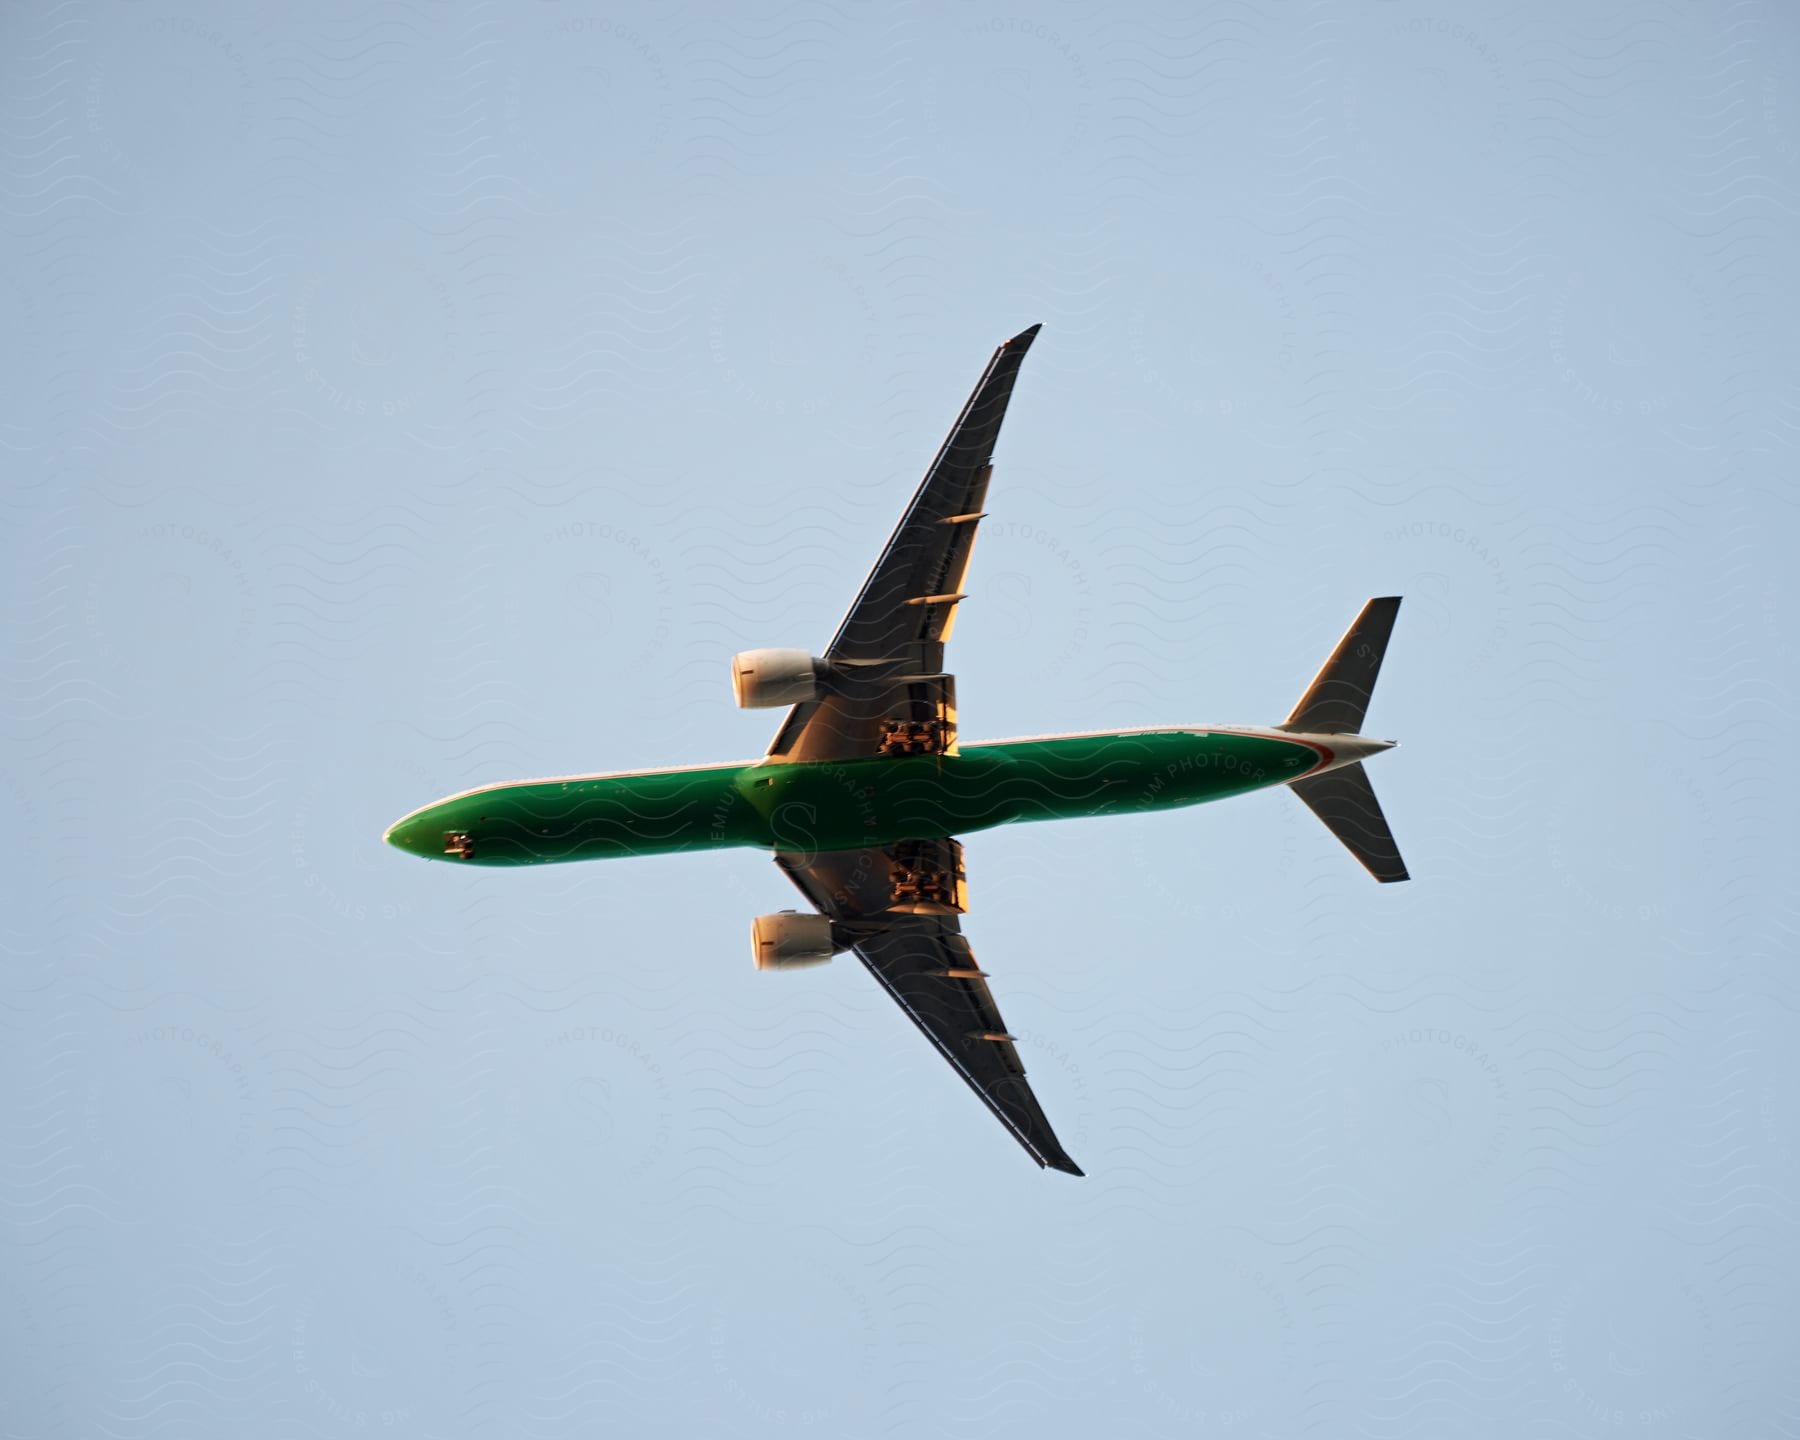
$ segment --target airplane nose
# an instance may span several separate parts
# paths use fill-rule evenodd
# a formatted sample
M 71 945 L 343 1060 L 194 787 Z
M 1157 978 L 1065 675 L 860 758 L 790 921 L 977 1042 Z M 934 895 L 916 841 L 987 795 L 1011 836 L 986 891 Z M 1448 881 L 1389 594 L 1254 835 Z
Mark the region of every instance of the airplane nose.
M 385 831 L 384 838 L 387 843 L 406 852 L 426 859 L 441 860 L 447 857 L 469 861 L 476 853 L 476 837 L 465 828 L 468 822 L 450 808 L 438 806 L 405 817 Z
M 395 823 L 384 834 L 384 842 L 410 854 L 427 855 L 430 837 L 428 827 L 421 816 L 409 816 Z

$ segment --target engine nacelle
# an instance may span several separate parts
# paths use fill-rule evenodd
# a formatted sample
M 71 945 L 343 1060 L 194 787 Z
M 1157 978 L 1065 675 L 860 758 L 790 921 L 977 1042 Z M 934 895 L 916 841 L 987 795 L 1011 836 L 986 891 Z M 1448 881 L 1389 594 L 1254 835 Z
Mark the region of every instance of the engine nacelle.
M 797 649 L 759 649 L 736 654 L 732 660 L 732 676 L 737 705 L 741 708 L 765 708 L 790 705 L 817 698 L 822 692 L 821 678 L 826 664 L 805 651 Z
M 823 915 L 789 910 L 755 917 L 751 929 L 756 968 L 760 970 L 779 970 L 803 968 L 828 962 L 836 952 L 831 919 Z

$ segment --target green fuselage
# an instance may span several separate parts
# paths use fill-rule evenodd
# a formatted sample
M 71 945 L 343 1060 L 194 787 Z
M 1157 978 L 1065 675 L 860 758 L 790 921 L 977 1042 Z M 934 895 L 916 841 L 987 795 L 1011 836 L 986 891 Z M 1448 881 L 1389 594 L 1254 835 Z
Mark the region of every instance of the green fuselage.
M 1167 729 L 967 744 L 956 755 L 871 758 L 844 762 L 734 764 L 664 771 L 530 781 L 486 787 L 447 799 L 407 816 L 388 831 L 388 842 L 416 854 L 482 865 L 537 864 L 735 847 L 790 851 L 841 850 L 966 834 L 1006 823 L 1119 814 L 1191 805 L 1293 780 L 1329 762 L 1329 752 L 1314 743 L 1263 733 Z

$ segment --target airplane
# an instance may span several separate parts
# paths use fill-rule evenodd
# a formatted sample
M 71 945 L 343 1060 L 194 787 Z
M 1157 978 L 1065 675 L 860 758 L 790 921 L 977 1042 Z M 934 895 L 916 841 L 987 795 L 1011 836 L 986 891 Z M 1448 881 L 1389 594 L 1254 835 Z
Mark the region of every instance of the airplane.
M 751 649 L 730 661 L 736 703 L 743 708 L 790 707 L 765 756 L 753 761 L 519 781 L 467 790 L 410 813 L 385 832 L 386 842 L 414 855 L 472 866 L 514 866 L 748 846 L 769 852 L 812 910 L 783 910 L 752 921 L 752 950 L 758 970 L 801 970 L 852 950 L 1039 1166 L 1079 1176 L 1030 1087 L 1015 1044 L 961 927 L 969 896 L 961 836 L 1002 824 L 1132 813 L 1189 805 L 1285 784 L 1381 883 L 1409 878 L 1361 762 L 1395 744 L 1359 733 L 1401 600 L 1370 599 L 1285 720 L 1272 727 L 1145 728 L 963 743 L 959 737 L 954 681 L 944 657 L 986 501 L 997 438 L 1022 362 L 1040 327 L 1035 325 L 998 347 L 837 632 L 820 656 L 803 649 Z

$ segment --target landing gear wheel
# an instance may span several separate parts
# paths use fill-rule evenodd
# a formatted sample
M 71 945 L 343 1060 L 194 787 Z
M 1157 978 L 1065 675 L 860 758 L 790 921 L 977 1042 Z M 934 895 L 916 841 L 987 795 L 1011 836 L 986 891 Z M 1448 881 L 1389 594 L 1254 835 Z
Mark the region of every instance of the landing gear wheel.
M 890 851 L 891 911 L 923 915 L 949 915 L 965 913 L 967 888 L 960 844 L 953 840 L 899 842 Z

